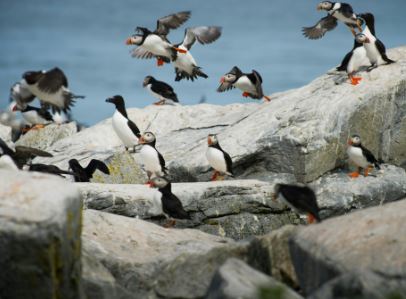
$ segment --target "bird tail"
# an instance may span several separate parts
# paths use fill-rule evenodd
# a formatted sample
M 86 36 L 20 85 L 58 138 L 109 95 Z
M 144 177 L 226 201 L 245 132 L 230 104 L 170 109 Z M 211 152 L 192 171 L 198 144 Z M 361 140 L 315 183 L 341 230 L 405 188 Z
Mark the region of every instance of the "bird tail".
M 207 79 L 208 78 L 208 74 L 207 76 L 204 72 L 202 72 L 200 67 L 195 67 L 194 72 L 197 76 Z
M 79 95 L 71 94 L 71 98 L 74 99 L 83 99 L 87 96 L 81 95 Z
M 381 57 L 383 58 L 383 59 L 387 64 L 391 64 L 397 62 L 395 61 L 390 59 L 385 55 Z

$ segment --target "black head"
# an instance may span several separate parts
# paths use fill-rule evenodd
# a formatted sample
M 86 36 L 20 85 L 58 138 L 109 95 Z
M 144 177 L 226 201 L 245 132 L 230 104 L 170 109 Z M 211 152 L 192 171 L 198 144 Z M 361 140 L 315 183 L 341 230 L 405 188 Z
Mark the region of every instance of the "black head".
M 348 143 L 349 145 L 356 146 L 360 146 L 361 144 L 361 137 L 359 135 L 355 134 L 350 137 L 352 138 L 349 138 Z
M 242 75 L 243 74 L 241 70 L 236 66 L 233 67 L 233 68 L 220 79 L 220 83 L 229 83 L 231 84 L 237 81 Z
M 145 87 L 149 84 L 151 84 L 157 80 L 154 77 L 150 76 L 146 76 L 144 79 L 143 83 L 143 87 Z
M 68 165 L 69 163 L 69 168 L 73 169 L 75 167 L 80 166 L 80 164 L 77 159 L 71 159 L 70 161 L 69 159 Z
M 106 102 L 114 104 L 116 107 L 125 106 L 125 103 L 123 97 L 119 95 L 115 95 L 115 96 L 108 98 L 105 100 Z
M 374 22 L 374 15 L 371 13 L 365 13 L 361 14 L 358 14 L 357 17 L 362 23 L 362 25 L 364 25 L 373 24 Z
M 167 187 L 171 185 L 171 183 L 167 178 L 163 177 L 155 177 L 151 180 L 150 185 L 150 186 L 158 189 L 162 189 Z
M 27 84 L 31 85 L 36 84 L 43 74 L 43 72 L 41 71 L 26 71 L 22 76 L 22 77 L 27 83 Z
M 317 7 L 317 10 L 324 10 L 328 11 L 332 9 L 335 3 L 330 1 L 323 1 L 319 3 Z

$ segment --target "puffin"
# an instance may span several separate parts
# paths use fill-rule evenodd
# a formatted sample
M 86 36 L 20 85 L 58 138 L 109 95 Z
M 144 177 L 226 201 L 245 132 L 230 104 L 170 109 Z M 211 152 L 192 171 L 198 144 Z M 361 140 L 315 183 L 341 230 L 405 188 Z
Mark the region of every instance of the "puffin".
M 39 164 L 31 164 L 27 165 L 26 170 L 34 172 L 38 172 L 51 174 L 56 175 L 62 177 L 64 177 L 63 174 L 66 175 L 72 175 L 72 176 L 76 175 L 72 172 L 63 170 L 54 165 L 49 165 L 43 164 L 37 163 Z
M 299 184 L 276 184 L 274 188 L 274 201 L 278 198 L 298 214 L 307 214 L 307 220 L 309 224 L 316 222 L 321 222 L 321 219 L 319 215 L 319 208 L 317 202 L 316 196 L 313 190 L 309 187 L 305 185 Z
M 33 127 L 30 127 L 35 129 L 44 128 L 46 124 L 47 125 L 53 122 L 53 117 L 49 111 L 48 111 L 44 108 L 40 108 L 29 105 L 26 105 L 24 109 L 19 108 L 17 104 L 13 107 L 13 111 L 20 111 L 22 116 L 27 123 Z
M 348 53 L 346 55 L 342 61 L 340 66 L 335 69 L 338 71 L 346 71 L 351 84 L 357 86 L 362 79 L 362 77 L 355 77 L 355 74 L 358 70 L 364 63 L 366 55 L 366 51 L 362 44 L 355 39 L 353 49 Z
M 271 99 L 263 94 L 262 85 L 262 78 L 258 72 L 252 69 L 252 73 L 244 73 L 235 65 L 228 73 L 221 77 L 220 81 L 220 85 L 217 90 L 218 92 L 222 92 L 236 87 L 243 91 L 242 97 L 249 97 L 255 99 L 264 99 L 269 102 Z
M 161 194 L 161 198 L 162 208 L 165 217 L 170 219 L 168 223 L 164 227 L 173 227 L 176 223 L 176 219 L 191 219 L 189 214 L 184 208 L 181 202 L 177 196 L 172 193 L 171 186 L 171 182 L 164 177 L 158 177 L 151 179 L 150 187 L 157 188 Z
M 362 29 L 361 22 L 356 14 L 355 14 L 351 5 L 347 3 L 334 2 L 326 1 L 318 3 L 317 10 L 323 10 L 327 11 L 327 16 L 320 19 L 314 26 L 308 27 L 303 27 L 302 30 L 304 36 L 310 39 L 319 39 L 323 37 L 327 32 L 333 30 L 337 25 L 337 20 L 343 22 L 351 31 L 354 36 L 356 35 L 355 27 L 357 27 L 361 33 Z
M 0 138 L 0 156 L 7 155 L 12 159 L 19 169 L 22 169 L 24 165 L 28 163 L 33 159 L 38 156 L 41 157 L 53 157 L 53 155 L 45 151 L 29 147 L 23 146 L 16 146 L 14 151 L 9 147 L 8 146 L 5 141 Z
M 125 107 L 125 103 L 123 97 L 119 95 L 116 95 L 112 97 L 107 99 L 106 98 L 106 102 L 114 104 L 116 108 L 115 112 L 112 118 L 112 123 L 114 130 L 123 143 L 127 152 L 131 147 L 135 153 L 135 148 L 138 144 L 138 140 L 141 136 L 140 131 L 134 122 L 129 119 Z
M 144 79 L 143 83 L 143 87 L 148 89 L 152 95 L 158 99 L 159 101 L 154 103 L 154 105 L 158 105 L 171 104 L 179 103 L 179 101 L 176 94 L 171 86 L 165 82 L 156 80 L 154 77 L 150 76 L 146 76 Z
M 63 71 L 56 67 L 47 71 L 26 71 L 23 75 L 24 84 L 27 84 L 28 90 L 34 95 L 42 101 L 50 105 L 53 111 L 60 111 L 67 112 L 74 105 L 75 99 L 84 98 L 84 96 L 74 95 L 68 88 L 68 81 Z
M 70 170 L 74 173 L 74 178 L 75 182 L 90 182 L 90 181 L 93 177 L 94 172 L 98 169 L 99 170 L 105 174 L 109 175 L 110 173 L 109 169 L 105 163 L 101 161 L 96 159 L 92 159 L 86 167 L 82 167 L 77 159 L 72 159 L 68 162 Z
M 148 185 L 151 181 L 151 177 L 163 176 L 167 174 L 167 169 L 165 166 L 165 161 L 163 157 L 160 152 L 156 149 L 155 145 L 156 143 L 156 139 L 155 135 L 151 132 L 144 132 L 139 139 L 139 143 L 143 145 L 140 151 L 140 156 L 148 177 Z
M 137 47 L 131 51 L 132 57 L 149 59 L 150 58 L 157 57 L 157 65 L 162 66 L 166 61 L 167 63 L 176 59 L 178 53 L 186 53 L 185 49 L 180 49 L 171 44 L 167 38 L 170 29 L 177 29 L 190 18 L 191 12 L 189 11 L 184 11 L 176 13 L 161 18 L 157 20 L 157 27 L 154 32 L 144 27 L 136 27 L 136 34 L 133 35 L 126 40 L 126 45 L 136 45 Z
M 375 22 L 373 14 L 369 13 L 361 14 L 359 16 L 365 27 L 362 33 L 356 35 L 357 42 L 363 44 L 366 51 L 366 54 L 371 64 L 371 66 L 367 69 L 370 71 L 375 68 L 380 64 L 386 63 L 387 64 L 391 64 L 395 62 L 387 57 L 385 45 L 376 37 L 375 28 Z
M 175 81 L 179 81 L 185 79 L 193 81 L 199 77 L 208 78 L 208 77 L 201 69 L 190 52 L 191 47 L 198 41 L 201 45 L 209 44 L 217 40 L 221 35 L 222 27 L 216 26 L 200 26 L 196 27 L 190 27 L 185 30 L 184 38 L 182 42 L 174 46 L 187 52 L 183 55 L 178 55 L 173 62 L 175 69 L 175 75 L 176 73 Z
M 229 176 L 233 177 L 232 160 L 229 154 L 222 149 L 215 134 L 208 134 L 208 147 L 206 153 L 206 157 L 211 167 L 215 170 L 211 178 L 211 182 L 217 180 L 218 176 L 222 174 L 225 174 Z
M 364 169 L 364 177 L 368 176 L 370 170 L 375 167 L 375 168 L 380 169 L 380 163 L 374 156 L 371 151 L 364 147 L 361 142 L 361 136 L 354 134 L 348 141 L 347 154 L 351 162 L 353 162 L 357 167 L 357 171 L 350 173 L 349 176 L 356 179 L 359 175 L 361 168 Z
M 35 95 L 32 94 L 28 88 L 28 84 L 26 83 L 24 79 L 23 79 L 19 82 L 14 83 L 10 89 L 10 102 L 14 101 L 16 106 L 20 109 L 24 109 L 26 106 L 28 104 L 35 100 Z

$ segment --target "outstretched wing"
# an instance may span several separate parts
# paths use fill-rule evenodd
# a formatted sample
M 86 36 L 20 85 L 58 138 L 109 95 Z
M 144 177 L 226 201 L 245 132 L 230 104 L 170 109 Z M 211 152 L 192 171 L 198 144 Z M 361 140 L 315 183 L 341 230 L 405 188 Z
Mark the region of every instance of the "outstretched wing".
M 48 71 L 42 75 L 38 82 L 38 88 L 42 91 L 48 93 L 54 93 L 58 91 L 63 87 L 68 87 L 68 82 L 66 77 L 62 70 L 56 67 Z
M 132 57 L 138 58 L 141 59 L 150 59 L 155 57 L 156 56 L 152 53 L 148 51 L 144 48 L 142 46 L 138 46 L 130 51 Z
M 222 82 L 218 88 L 217 87 L 217 92 L 222 92 L 235 88 L 232 83 L 224 82 L 223 83 Z
M 92 177 L 93 174 L 96 170 L 97 169 L 104 173 L 109 175 L 110 173 L 110 172 L 107 166 L 104 162 L 101 161 L 96 159 L 92 159 L 89 163 L 87 167 L 85 169 L 86 172 L 89 177 Z
M 217 40 L 221 35 L 221 33 L 222 27 L 214 26 L 200 26 L 198 27 L 191 27 L 186 29 L 185 32 L 184 41 L 183 39 L 182 45 L 189 50 L 192 47 L 196 40 L 200 43 L 203 44 L 208 44 L 213 42 Z
M 327 31 L 330 31 L 334 29 L 337 25 L 337 19 L 331 15 L 327 15 L 327 16 L 319 20 L 314 26 L 310 27 L 303 27 L 302 31 L 304 36 L 310 39 L 319 39 L 323 37 Z
M 263 98 L 264 94 L 263 96 L 262 82 L 262 78 L 258 72 L 254 70 L 252 70 L 252 75 L 254 76 L 255 80 L 254 79 L 255 87 L 257 92 L 258 98 L 259 99 Z
M 157 24 L 157 28 L 155 32 L 156 34 L 166 36 L 169 32 L 170 29 L 175 29 L 182 25 L 185 22 L 190 18 L 191 12 L 189 11 L 183 11 L 177 13 L 166 16 L 159 19 L 158 18 Z
M 341 3 L 339 10 L 340 13 L 347 18 L 349 18 L 353 17 L 354 13 L 352 6 L 346 3 Z

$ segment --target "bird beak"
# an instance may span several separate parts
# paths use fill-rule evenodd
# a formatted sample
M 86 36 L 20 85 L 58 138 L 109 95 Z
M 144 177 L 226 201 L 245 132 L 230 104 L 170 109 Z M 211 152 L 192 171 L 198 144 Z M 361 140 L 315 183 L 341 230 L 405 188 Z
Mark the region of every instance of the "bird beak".
M 153 182 L 151 181 L 146 184 L 151 188 L 155 186 Z
M 211 139 L 212 138 L 208 137 L 208 145 L 211 145 L 212 143 Z
M 133 44 L 132 37 L 128 37 L 130 38 L 127 38 L 125 43 L 127 44 L 125 45 L 132 45 Z
M 105 101 L 105 102 L 112 103 L 113 98 L 112 100 L 112 98 L 107 98 Z
M 317 7 L 317 9 L 318 11 L 322 10 L 322 5 L 320 2 Z
M 19 110 L 17 106 L 18 105 L 15 105 L 12 110 L 14 112 Z
M 225 82 L 225 78 L 223 75 L 220 79 L 220 83 L 224 83 Z
M 139 144 L 145 144 L 145 141 L 143 137 L 141 136 L 139 139 Z
M 364 41 L 364 43 L 370 43 L 370 40 L 367 36 Z
M 351 139 L 348 139 L 348 140 L 347 144 L 350 145 L 354 144 L 353 143 Z
M 145 86 L 146 88 L 147 84 L 144 80 L 143 85 L 144 88 Z

